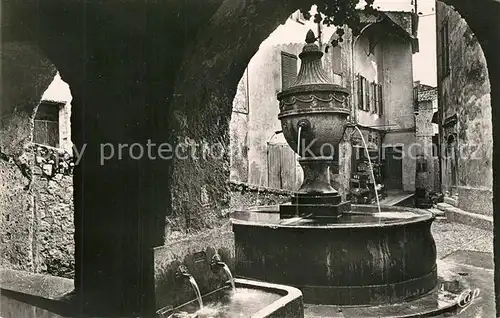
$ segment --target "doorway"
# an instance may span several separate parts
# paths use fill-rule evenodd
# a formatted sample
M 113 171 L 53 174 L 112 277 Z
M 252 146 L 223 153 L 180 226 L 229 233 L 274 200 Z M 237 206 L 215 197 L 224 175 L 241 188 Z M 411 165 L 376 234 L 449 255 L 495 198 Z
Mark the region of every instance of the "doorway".
M 385 147 L 385 174 L 386 186 L 388 190 L 402 190 L 403 186 L 402 179 L 402 156 L 403 152 L 401 146 L 397 146 L 393 147 Z

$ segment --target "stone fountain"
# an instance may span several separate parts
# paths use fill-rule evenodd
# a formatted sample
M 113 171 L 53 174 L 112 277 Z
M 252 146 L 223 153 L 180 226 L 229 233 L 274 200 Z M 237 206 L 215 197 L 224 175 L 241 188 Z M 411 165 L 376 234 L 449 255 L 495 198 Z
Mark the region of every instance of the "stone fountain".
M 264 206 L 235 211 L 232 216 L 236 261 L 235 271 L 237 276 L 294 286 L 302 290 L 305 303 L 339 305 L 372 305 L 396 303 L 421 297 L 435 289 L 437 283 L 435 243 L 430 230 L 434 217 L 432 213 L 415 209 L 383 207 L 380 213 L 374 206 L 353 206 L 348 202 L 343 202 L 338 192 L 331 186 L 329 170 L 333 162 L 333 152 L 345 133 L 351 111 L 348 105 L 348 90 L 331 82 L 322 67 L 321 60 L 323 54 L 315 41 L 313 32 L 309 31 L 300 57 L 302 62 L 299 74 L 294 84 L 277 95 L 280 105 L 279 117 L 284 135 L 288 143 L 301 157 L 299 161 L 304 171 L 304 181 L 289 203 L 278 206 Z
M 331 83 L 321 64 L 321 58 L 323 54 L 315 43 L 315 37 L 313 32 L 309 31 L 306 37 L 306 44 L 300 56 L 302 63 L 297 79 L 289 88 L 278 94 L 278 99 L 280 103 L 280 112 L 278 116 L 281 122 L 283 133 L 288 143 L 301 157 L 299 161 L 304 171 L 304 182 L 293 198 L 291 204 L 281 206 L 280 210 L 282 217 L 293 216 L 311 216 L 315 218 L 335 218 L 340 216 L 344 210 L 350 210 L 349 202 L 341 202 L 341 195 L 330 185 L 330 167 L 333 162 L 334 152 L 342 138 L 350 112 L 347 100 L 349 94 L 347 89 Z

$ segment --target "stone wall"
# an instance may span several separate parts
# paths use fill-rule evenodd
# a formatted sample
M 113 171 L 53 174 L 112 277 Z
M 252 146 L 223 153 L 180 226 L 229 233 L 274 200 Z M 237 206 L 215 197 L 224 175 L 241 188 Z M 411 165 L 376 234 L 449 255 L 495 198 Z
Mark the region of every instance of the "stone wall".
M 454 169 L 456 174 L 455 182 L 451 173 L 452 159 L 444 155 L 442 167 L 443 191 L 450 196 L 456 196 L 458 207 L 469 212 L 489 215 L 493 214 L 492 197 L 493 174 L 492 170 L 493 150 L 492 117 L 489 74 L 484 53 L 475 35 L 466 22 L 453 8 L 437 2 L 438 57 L 438 79 L 439 105 L 441 113 L 442 126 L 441 143 L 444 152 L 449 140 L 455 140 L 453 147 L 456 154 Z M 443 50 L 439 44 L 441 40 L 439 35 L 445 24 L 448 20 L 449 52 L 449 74 L 445 74 L 441 69 Z
M 1 191 L 1 212 L 3 221 L 1 225 L 2 253 L 2 266 L 17 269 L 66 277 L 72 277 L 74 273 L 74 247 L 73 200 L 72 159 L 68 153 L 61 153 L 56 149 L 39 145 L 31 144 L 26 149 L 21 160 L 16 163 L 14 159 L 6 155 L 0 161 L 2 185 Z
M 169 305 L 174 307 L 193 299 L 192 288 L 185 280 L 176 279 L 176 272 L 180 265 L 185 265 L 196 280 L 203 295 L 220 287 L 227 279 L 224 274 L 212 272 L 209 265 L 214 254 L 218 253 L 231 269 L 234 270 L 234 236 L 228 219 L 225 224 L 203 232 L 190 235 L 179 233 L 171 238 L 165 245 L 154 249 L 155 294 L 157 310 Z M 290 191 L 272 189 L 236 182 L 230 182 L 231 196 L 231 210 L 258 205 L 271 205 L 283 203 L 290 200 Z
M 34 117 L 42 94 L 53 80 L 56 70 L 54 66 L 39 50 L 36 46 L 22 42 L 2 43 L 2 77 L 10 80 L 2 82 L 0 129 L 0 213 L 1 267 L 72 277 L 74 268 L 74 258 L 72 184 L 72 174 L 71 159 L 68 154 L 61 154 L 56 150 L 32 144 Z
M 155 276 L 155 288 L 156 308 L 157 310 L 166 306 L 170 305 L 175 307 L 193 299 L 192 288 L 186 280 L 180 280 L 176 277 L 176 273 L 180 265 L 185 265 L 188 269 L 189 273 L 195 278 L 198 284 L 202 295 L 221 287 L 225 280 L 224 275 L 218 275 L 212 272 L 209 266 L 211 259 L 215 253 L 219 254 L 224 262 L 232 269 L 234 268 L 233 264 L 234 256 L 234 237 L 229 224 L 195 235 L 188 237 L 185 236 L 175 241 L 170 242 L 160 247 L 154 248 Z
M 416 187 L 424 188 L 428 191 L 438 191 L 440 187 L 436 181 L 439 180 L 439 166 L 435 159 L 436 159 L 438 154 L 436 149 L 434 154 L 433 151 L 433 141 L 432 139 L 435 134 L 435 124 L 432 123 L 432 119 L 435 111 L 434 104 L 438 101 L 432 101 L 419 101 L 418 111 L 415 115 L 416 131 L 416 140 L 419 146 L 417 155 L 422 155 L 425 159 L 427 167 L 427 171 L 423 172 L 417 172 Z

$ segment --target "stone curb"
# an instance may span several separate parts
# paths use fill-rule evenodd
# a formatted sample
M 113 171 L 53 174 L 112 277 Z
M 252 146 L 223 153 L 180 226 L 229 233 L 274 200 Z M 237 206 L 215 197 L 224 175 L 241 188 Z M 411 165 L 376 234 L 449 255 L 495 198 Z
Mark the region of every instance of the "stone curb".
M 446 203 L 438 203 L 437 206 L 439 210 L 444 211 L 447 219 L 449 221 L 460 223 L 478 228 L 493 231 L 493 217 L 467 212 Z
M 65 278 L 42 274 L 37 274 L 29 272 L 4 268 L 0 268 L 0 277 L 1 289 L 44 298 L 52 300 L 56 300 L 71 292 L 74 288 L 73 280 Z

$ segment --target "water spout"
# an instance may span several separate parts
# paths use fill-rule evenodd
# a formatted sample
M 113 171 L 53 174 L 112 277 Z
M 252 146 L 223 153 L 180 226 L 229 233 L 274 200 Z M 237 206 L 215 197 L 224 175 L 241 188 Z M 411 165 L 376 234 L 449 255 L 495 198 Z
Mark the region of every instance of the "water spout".
M 234 278 L 227 264 L 225 264 L 224 263 L 223 268 L 230 280 L 230 283 L 233 291 L 235 291 L 236 290 Z
M 300 156 L 301 137 L 301 133 L 302 131 L 303 125 L 299 125 L 298 128 L 297 150 L 297 154 Z M 297 199 L 297 206 L 299 202 L 298 196 Z M 299 214 L 298 210 L 296 213 Z
M 200 309 L 204 308 L 203 307 L 203 302 L 198 284 L 197 283 L 193 276 L 189 273 L 187 267 L 184 265 L 180 265 L 177 271 L 177 276 L 179 277 L 188 279 L 192 287 L 195 292 Z
M 216 271 L 220 269 L 221 267 L 225 272 L 226 274 L 229 279 L 232 289 L 234 292 L 236 290 L 234 278 L 227 264 L 222 261 L 219 254 L 215 254 L 212 259 L 211 265 L 212 271 Z
M 373 167 L 367 145 L 363 135 L 361 131 L 357 125 L 353 125 L 353 126 L 357 132 L 358 132 L 361 137 L 364 147 L 368 160 L 370 168 L 371 175 L 374 186 L 375 193 L 378 210 L 378 213 L 381 213 L 379 198 L 378 194 L 377 185 L 374 174 Z

